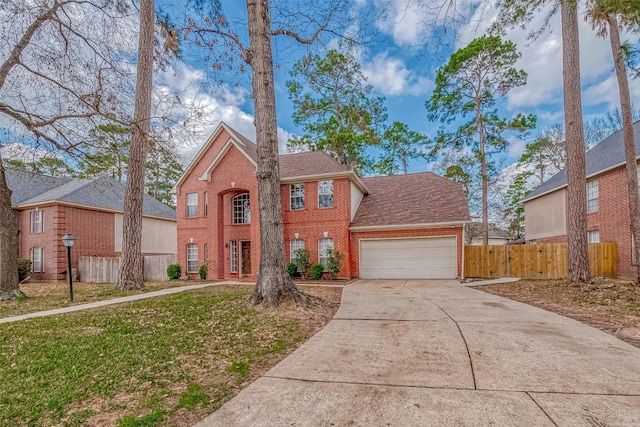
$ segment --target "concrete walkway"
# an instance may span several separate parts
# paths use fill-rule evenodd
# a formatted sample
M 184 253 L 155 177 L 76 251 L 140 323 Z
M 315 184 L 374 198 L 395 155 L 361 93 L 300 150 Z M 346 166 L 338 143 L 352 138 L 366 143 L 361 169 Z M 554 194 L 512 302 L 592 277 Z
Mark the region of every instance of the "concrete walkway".
M 213 286 L 217 286 L 234 284 L 255 285 L 254 283 L 230 282 L 213 282 L 209 283 L 171 288 L 134 295 L 93 302 L 84 304 L 80 304 L 61 308 L 31 313 L 12 317 L 0 318 L 0 324 L 5 323 L 9 323 L 37 317 L 42 317 L 84 310 L 122 303 L 134 301 L 166 295 Z
M 335 318 L 320 332 L 197 426 L 586 426 L 640 426 L 640 350 L 605 333 L 559 315 L 462 286 L 456 281 L 410 281 L 361 281 L 344 288 L 341 306 Z

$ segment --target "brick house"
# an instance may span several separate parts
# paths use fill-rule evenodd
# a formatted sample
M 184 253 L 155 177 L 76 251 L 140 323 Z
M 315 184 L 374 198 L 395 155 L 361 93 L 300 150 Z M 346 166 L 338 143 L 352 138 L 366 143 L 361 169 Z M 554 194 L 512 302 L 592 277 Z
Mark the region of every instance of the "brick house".
M 622 131 L 617 131 L 592 148 L 586 153 L 587 197 L 588 241 L 592 243 L 603 242 L 617 242 L 617 270 L 620 277 L 633 277 L 635 265 L 632 255 L 632 239 L 628 206 L 628 195 L 625 164 L 624 143 Z M 567 176 L 565 168 L 533 191 L 523 200 L 525 212 L 525 235 L 528 243 L 554 243 L 567 241 L 566 209 L 567 203 Z M 636 141 L 636 156 L 640 158 L 640 122 L 636 122 L 634 126 Z
M 90 180 L 46 176 L 26 171 L 6 168 L 7 183 L 12 192 L 12 204 L 19 235 L 18 256 L 32 260 L 30 280 L 65 280 L 67 267 L 67 252 L 60 238 L 67 232 L 77 237 L 72 250 L 72 268 L 77 268 L 79 256 L 93 256 L 110 257 L 119 256 L 122 249 L 122 215 L 124 195 L 124 185 L 107 177 Z M 143 254 L 176 254 L 176 229 L 175 210 L 145 194 L 143 212 Z
M 346 254 L 340 277 L 387 278 L 454 278 L 462 275 L 462 225 L 470 220 L 469 212 L 462 188 L 457 184 L 431 173 L 367 178 L 361 178 L 322 151 L 280 155 L 281 196 L 287 262 L 295 259 L 294 251 L 299 248 L 310 249 L 312 263 L 326 264 L 326 248 L 334 248 Z M 226 279 L 247 277 L 255 279 L 258 273 L 260 256 L 256 169 L 256 144 L 222 122 L 197 154 L 173 190 L 177 197 L 178 260 L 187 274 L 195 274 L 202 263 L 207 263 L 211 278 Z

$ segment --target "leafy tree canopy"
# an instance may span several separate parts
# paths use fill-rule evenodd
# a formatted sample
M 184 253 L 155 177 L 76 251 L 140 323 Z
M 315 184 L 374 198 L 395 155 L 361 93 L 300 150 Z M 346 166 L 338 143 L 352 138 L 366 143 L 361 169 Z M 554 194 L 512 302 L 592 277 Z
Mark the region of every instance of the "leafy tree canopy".
M 385 98 L 372 96 L 372 86 L 368 84 L 359 64 L 351 54 L 330 50 L 324 58 L 317 55 L 309 56 L 296 63 L 291 74 L 293 79 L 287 82 L 290 98 L 294 104 L 294 122 L 302 127 L 304 134 L 289 141 L 289 148 L 296 149 L 324 150 L 344 165 L 362 172 L 372 169 L 373 161 L 365 152 L 367 147 L 381 143 L 381 127 L 386 118 L 386 109 L 383 104 Z

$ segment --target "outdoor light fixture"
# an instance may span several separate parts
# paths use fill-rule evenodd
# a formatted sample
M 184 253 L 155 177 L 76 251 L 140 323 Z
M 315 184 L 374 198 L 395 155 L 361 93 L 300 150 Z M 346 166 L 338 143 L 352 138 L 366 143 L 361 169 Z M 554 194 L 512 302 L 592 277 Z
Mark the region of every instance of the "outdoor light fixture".
M 76 239 L 72 234 L 66 233 L 61 239 L 64 245 L 67 249 L 68 268 L 67 272 L 69 280 L 69 289 L 70 301 L 73 302 L 73 285 L 72 278 L 71 255 L 71 248 L 74 244 Z

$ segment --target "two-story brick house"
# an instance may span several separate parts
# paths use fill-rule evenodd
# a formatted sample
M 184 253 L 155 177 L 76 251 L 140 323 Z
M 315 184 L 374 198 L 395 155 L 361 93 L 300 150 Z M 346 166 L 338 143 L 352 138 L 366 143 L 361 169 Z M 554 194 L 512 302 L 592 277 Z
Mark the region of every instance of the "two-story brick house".
M 12 191 L 12 205 L 19 235 L 18 256 L 32 260 L 30 280 L 64 280 L 67 267 L 67 252 L 60 238 L 67 232 L 77 237 L 72 250 L 72 268 L 77 268 L 79 256 L 99 256 L 110 257 L 119 256 L 122 249 L 122 213 L 124 205 L 124 185 L 108 177 L 102 177 L 90 180 L 48 176 L 6 167 L 7 184 Z M 145 194 L 143 205 L 143 233 L 142 252 L 146 254 L 176 254 L 176 229 L 175 210 Z
M 462 188 L 457 184 L 431 173 L 369 178 L 361 178 L 322 151 L 280 155 L 281 196 L 287 261 L 293 260 L 297 248 L 308 248 L 311 253 L 311 261 L 327 265 L 327 248 L 337 249 L 346 254 L 340 277 L 391 278 L 454 277 L 462 275 L 462 225 L 470 219 Z M 177 197 L 178 259 L 187 274 L 195 274 L 202 263 L 207 263 L 211 278 L 227 279 L 248 277 L 255 279 L 259 271 L 260 249 L 259 215 L 257 202 L 256 147 L 254 143 L 222 122 L 200 150 L 174 188 Z
M 617 269 L 619 277 L 634 277 L 635 261 L 632 254 L 633 239 L 631 234 L 623 136 L 622 131 L 617 131 L 588 151 L 585 156 L 587 184 L 587 201 L 588 241 L 592 243 L 605 242 L 617 242 Z M 567 191 L 567 176 L 565 168 L 533 191 L 523 200 L 525 212 L 525 236 L 528 243 L 554 243 L 567 241 Z M 640 122 L 636 122 L 634 126 L 636 142 L 636 157 L 640 159 Z

